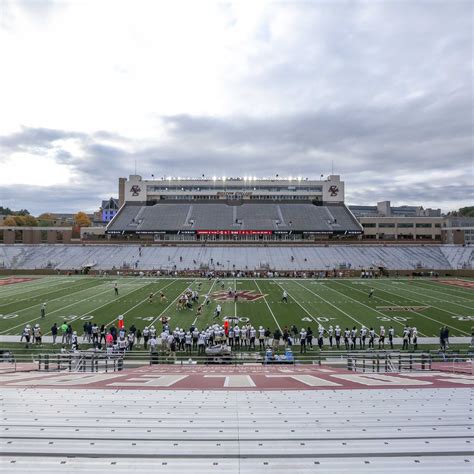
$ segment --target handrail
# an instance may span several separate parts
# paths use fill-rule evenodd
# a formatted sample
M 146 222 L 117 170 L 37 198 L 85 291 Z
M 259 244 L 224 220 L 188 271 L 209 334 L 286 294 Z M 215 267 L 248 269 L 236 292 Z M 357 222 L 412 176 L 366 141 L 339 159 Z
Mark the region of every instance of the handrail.
M 81 372 L 115 372 L 123 369 L 123 354 L 113 354 L 86 352 L 76 352 L 73 353 L 39 354 L 37 358 L 38 368 L 39 371 L 58 371 Z
M 373 372 L 391 372 L 420 371 L 431 370 L 433 357 L 432 354 L 426 353 L 416 354 L 408 353 L 394 352 L 392 353 L 356 354 L 351 354 L 347 360 L 347 368 L 352 371 Z
M 280 361 L 266 360 L 265 353 L 258 351 L 237 351 L 221 360 L 216 356 L 180 352 L 173 354 L 169 352 L 162 351 L 152 354 L 148 351 L 127 351 L 123 353 L 114 353 L 86 351 L 71 353 L 60 353 L 47 350 L 43 352 L 23 352 L 14 356 L 15 362 L 14 371 L 20 363 L 20 370 L 32 370 L 21 366 L 33 362 L 40 370 L 53 371 L 113 371 L 120 370 L 125 367 L 134 367 L 151 364 L 179 364 L 184 365 L 222 363 L 237 365 L 252 364 L 302 364 L 338 366 L 358 371 L 369 372 L 389 372 L 423 370 L 432 370 L 432 364 L 443 364 L 444 370 L 448 370 L 448 365 L 452 364 L 453 370 L 460 366 L 459 362 L 467 364 L 471 361 L 470 353 L 442 354 L 430 352 L 408 353 L 397 351 L 375 351 L 371 352 L 327 351 L 304 354 L 294 351 L 292 360 Z

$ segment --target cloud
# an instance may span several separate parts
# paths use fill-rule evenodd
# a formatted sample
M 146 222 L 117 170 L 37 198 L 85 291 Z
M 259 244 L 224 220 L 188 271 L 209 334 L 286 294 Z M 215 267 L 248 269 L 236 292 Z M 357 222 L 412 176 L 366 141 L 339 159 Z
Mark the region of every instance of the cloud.
M 473 159 L 473 6 L 471 2 L 236 2 L 231 4 L 143 2 L 135 9 L 126 2 L 47 2 L 37 7 L 27 2 L 9 2 L 0 31 L 0 42 L 8 46 L 2 53 L 3 84 L 0 88 L 0 175 L 1 199 L 9 199 L 10 207 L 29 207 L 37 211 L 99 207 L 101 198 L 117 194 L 117 178 L 133 173 L 135 166 L 144 177 L 178 176 L 301 175 L 316 178 L 333 170 L 345 179 L 347 202 L 355 204 L 372 204 L 379 199 L 451 209 L 472 203 Z M 13 169 L 13 161 L 28 163 L 29 173 L 15 177 L 14 184 L 1 173 Z M 54 190 L 40 186 L 41 182 L 55 183 Z

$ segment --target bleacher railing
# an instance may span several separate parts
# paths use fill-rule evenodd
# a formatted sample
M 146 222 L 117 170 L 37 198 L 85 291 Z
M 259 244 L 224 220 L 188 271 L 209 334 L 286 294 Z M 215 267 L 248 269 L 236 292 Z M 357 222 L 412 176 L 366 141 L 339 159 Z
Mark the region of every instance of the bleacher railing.
M 393 353 L 356 354 L 352 354 L 347 357 L 347 369 L 354 372 L 397 372 L 430 371 L 432 367 L 432 357 L 430 353 L 415 354 Z
M 36 357 L 38 365 L 38 370 L 50 372 L 52 371 L 87 372 L 115 372 L 123 369 L 123 354 L 113 354 L 111 355 L 99 353 L 83 352 L 77 352 L 75 353 L 39 354 Z
M 474 375 L 471 352 L 442 353 L 438 351 L 418 353 L 408 353 L 397 351 L 375 351 L 371 352 L 353 351 L 327 351 L 305 354 L 295 351 L 290 358 L 269 358 L 261 351 L 236 351 L 229 355 L 222 356 L 199 354 L 195 350 L 191 353 L 179 352 L 175 354 L 165 351 L 153 353 L 141 350 L 110 354 L 89 351 L 60 353 L 44 350 L 35 352 L 23 351 L 3 359 L 0 365 L 0 373 L 28 370 L 86 372 L 114 372 L 129 368 L 158 364 L 169 365 L 206 365 L 211 364 L 252 365 L 324 365 L 343 368 L 359 372 L 395 372 L 431 370 Z
M 395 372 L 436 371 L 474 375 L 474 367 L 472 359 L 469 354 L 443 353 L 438 351 L 434 351 L 430 353 L 406 353 L 396 352 L 365 354 L 363 353 L 347 355 L 347 369 L 356 372 Z

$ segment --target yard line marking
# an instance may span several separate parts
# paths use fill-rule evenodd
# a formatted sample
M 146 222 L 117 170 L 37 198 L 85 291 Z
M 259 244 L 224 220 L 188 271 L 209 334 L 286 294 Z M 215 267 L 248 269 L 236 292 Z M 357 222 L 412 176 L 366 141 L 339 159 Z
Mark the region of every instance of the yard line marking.
M 0 308 L 4 306 L 8 306 L 19 302 L 35 298 L 38 298 L 44 300 L 43 296 L 53 293 L 57 291 L 69 289 L 67 288 L 59 288 L 61 289 L 56 288 L 55 290 L 28 298 L 24 298 L 20 300 L 15 300 L 14 302 L 8 303 L 0 304 Z M 62 297 L 55 298 L 51 300 L 46 300 L 47 302 L 56 300 L 64 297 L 64 295 L 60 296 Z M 90 287 L 88 288 L 96 288 L 100 286 L 100 285 L 101 284 Z M 22 309 L 14 312 L 16 313 L 23 310 L 29 308 L 24 308 Z M 82 291 L 84 290 L 80 290 L 73 293 L 79 293 L 77 292 Z M 28 307 L 30 308 L 37 305 L 35 305 Z
M 306 287 L 297 281 L 293 282 L 297 284 L 303 288 L 316 296 L 322 300 L 326 303 L 330 305 L 340 312 L 344 314 L 351 319 L 356 322 L 360 325 L 365 327 L 365 325 L 353 317 L 343 310 L 332 303 L 328 301 L 310 289 Z
M 101 308 L 113 303 L 114 303 L 121 299 L 122 297 L 117 298 L 119 299 L 113 299 L 95 308 L 94 309 L 76 317 L 68 321 L 68 323 L 73 323 L 71 322 L 75 321 L 84 316 L 89 315 L 94 312 Z M 153 283 L 149 282 L 124 294 L 123 296 L 127 296 L 136 291 L 144 288 Z M 122 288 L 125 286 L 129 286 L 133 287 L 138 285 L 123 285 Z M 46 335 L 50 334 L 51 330 L 49 332 L 44 335 Z M 105 325 L 106 328 L 109 325 Z M 99 300 L 102 301 L 104 300 Z
M 441 294 L 452 297 L 452 298 L 456 299 L 463 298 L 461 299 L 466 300 L 462 302 L 467 302 L 474 303 L 474 299 L 470 299 L 468 298 L 462 297 L 456 294 L 452 294 L 439 291 L 438 289 L 422 287 L 418 286 L 419 289 L 422 290 L 433 292 L 438 293 L 436 294 Z M 474 307 L 468 307 L 452 301 L 441 299 L 443 301 L 447 303 L 455 304 L 459 306 L 465 307 L 471 310 L 474 310 Z M 423 293 L 425 295 L 430 297 L 435 298 L 430 295 Z M 439 284 L 440 288 L 443 284 Z M 425 283 L 423 282 L 418 282 L 421 283 Z M 405 291 L 409 291 L 408 289 Z
M 253 280 L 256 285 L 258 290 L 263 296 L 264 301 L 266 304 L 276 324 L 280 331 L 282 331 L 282 329 L 277 320 L 267 301 L 265 296 L 260 289 L 258 284 L 255 279 Z
M 173 299 L 167 307 L 150 323 L 149 326 L 153 326 L 157 320 L 158 321 L 161 318 L 163 314 L 167 311 L 169 307 L 175 303 L 179 298 L 181 296 L 182 292 L 179 292 L 177 297 Z M 191 287 L 197 280 L 195 279 L 190 283 L 189 287 Z
M 212 284 L 207 293 L 206 293 L 210 298 L 210 294 L 214 285 L 215 284 L 217 279 L 214 279 Z M 196 324 L 198 317 L 197 315 L 192 324 L 194 326 Z M 205 311 L 205 308 L 204 309 Z
M 236 291 L 237 293 L 236 283 L 236 279 L 234 279 L 234 316 L 236 319 L 237 315 L 237 301 L 235 297 Z
M 85 288 L 81 290 L 73 292 L 72 295 L 75 295 L 84 291 L 92 290 L 95 289 L 99 288 L 104 284 L 100 284 L 94 286 Z M 22 312 L 35 307 L 39 307 L 38 303 L 35 304 L 30 306 L 19 310 L 15 311 L 15 314 Z M 48 303 L 55 301 L 63 301 L 65 297 L 65 295 L 61 295 L 60 297 L 54 298 L 50 300 L 47 300 Z
M 466 335 L 470 335 L 471 334 L 458 328 L 452 326 L 444 322 L 439 321 L 424 314 L 414 311 L 410 311 L 414 314 L 420 315 L 421 316 L 432 321 L 442 325 L 443 326 L 447 326 Z M 395 296 L 400 296 L 387 290 L 381 289 L 379 290 L 387 293 L 392 294 Z M 412 299 L 411 300 L 412 301 L 417 301 L 413 299 Z M 410 298 L 405 298 L 409 300 L 411 299 Z
M 147 296 L 146 298 L 142 300 L 138 303 L 121 314 L 123 316 L 124 316 L 134 309 L 142 304 L 149 299 L 148 298 Z M 175 279 L 170 282 L 170 283 L 159 289 L 154 293 L 155 295 L 158 291 L 162 291 L 172 284 L 179 280 Z M 111 321 L 105 325 L 107 327 L 118 319 L 118 316 Z M 141 288 L 143 288 L 152 284 L 154 284 L 154 282 L 150 282 L 148 283 Z M 149 325 L 152 326 L 154 322 L 154 321 Z
M 447 285 L 440 283 L 436 280 L 427 281 L 419 280 L 413 280 L 413 283 L 418 284 L 425 284 L 434 289 L 435 285 L 437 290 L 433 289 L 431 290 L 436 292 L 448 295 L 457 298 L 462 297 L 458 293 L 466 295 L 466 291 L 461 288 L 451 285 Z M 463 296 L 462 298 L 473 303 L 474 299 Z M 441 289 L 446 290 L 445 292 L 440 291 Z M 461 280 L 456 278 L 453 280 Z M 433 284 L 436 282 L 437 285 Z
M 4 298 L 10 296 L 14 296 L 18 294 L 28 293 L 33 290 L 39 290 L 47 287 L 49 283 L 56 283 L 54 278 L 44 278 L 37 281 L 24 282 L 23 284 L 31 283 L 31 286 L 23 286 L 20 288 L 15 288 L 15 286 L 22 285 L 20 282 L 15 284 L 2 286 L 0 293 L 0 298 Z M 78 279 L 70 280 L 66 283 L 81 281 Z M 65 279 L 61 277 L 60 282 Z M 21 291 L 10 291 L 15 289 Z
M 305 308 L 290 294 L 288 290 L 286 290 L 288 295 L 291 298 L 309 315 L 309 317 L 313 319 L 313 320 L 316 324 L 321 325 L 321 323 Z M 279 283 L 276 283 L 283 291 L 284 289 Z
M 357 291 L 362 293 L 367 296 L 367 293 L 359 289 L 351 287 L 344 285 L 344 283 L 340 281 L 335 282 L 338 283 L 349 289 Z M 392 301 L 389 301 L 374 295 L 374 298 L 376 298 L 387 303 L 392 304 L 397 304 Z M 383 315 L 389 317 L 381 311 L 374 309 L 369 306 L 362 303 L 359 303 L 369 308 L 373 309 Z M 403 326 L 407 325 L 403 323 L 393 319 L 391 319 L 391 323 L 395 322 Z M 419 335 L 426 337 L 428 337 L 420 331 L 419 330 Z M 419 314 L 414 311 L 410 311 L 412 313 Z M 353 299 L 355 300 L 353 301 L 359 301 L 357 300 Z M 336 291 L 338 290 L 334 290 L 332 291 Z
M 401 290 L 399 291 L 405 291 L 410 293 L 414 293 L 423 297 L 435 299 L 435 300 L 454 305 L 460 306 L 469 310 L 474 311 L 474 308 L 463 305 L 453 302 L 434 297 L 435 296 L 428 295 L 425 293 L 418 293 L 412 290 L 402 288 L 398 288 Z M 437 309 L 448 313 L 455 316 L 463 316 L 448 310 L 441 308 L 440 307 L 431 305 L 432 307 Z M 412 298 L 408 297 L 405 298 L 412 301 L 417 301 Z M 385 289 L 385 286 L 383 282 L 379 282 L 380 286 L 382 284 Z M 385 292 L 392 293 L 390 292 L 382 289 L 382 291 L 387 291 Z
M 56 310 L 49 312 L 46 317 L 48 317 L 52 314 L 61 311 L 66 308 L 94 298 L 111 290 L 108 289 L 96 295 L 92 295 L 88 297 L 60 308 Z M 0 334 L 4 334 L 12 330 L 43 318 L 41 316 L 31 320 L 23 322 L 6 330 L 0 331 Z M 76 292 L 77 293 L 88 290 L 95 289 L 103 285 L 97 285 L 97 286 Z M 31 308 L 38 305 L 36 305 L 29 307 Z M 55 300 L 50 300 L 53 301 Z

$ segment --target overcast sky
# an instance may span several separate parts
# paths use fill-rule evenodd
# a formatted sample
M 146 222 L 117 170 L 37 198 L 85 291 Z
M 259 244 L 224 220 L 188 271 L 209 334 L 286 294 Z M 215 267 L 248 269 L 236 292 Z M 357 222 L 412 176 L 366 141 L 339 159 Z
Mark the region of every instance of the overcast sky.
M 28 209 L 34 214 L 98 209 L 100 201 L 118 193 L 117 178 L 137 171 L 144 177 L 179 176 L 300 175 L 311 178 L 330 174 L 332 165 L 345 182 L 347 204 L 374 204 L 379 200 L 390 200 L 395 204 L 417 204 L 449 210 L 473 204 L 473 1 L 335 1 L 214 3 L 206 1 L 0 0 L 0 205 Z

